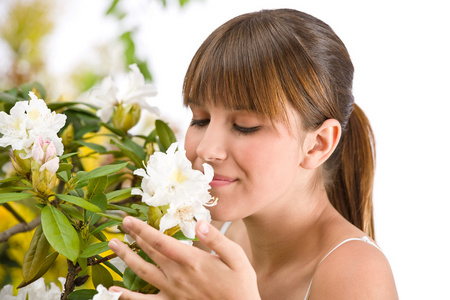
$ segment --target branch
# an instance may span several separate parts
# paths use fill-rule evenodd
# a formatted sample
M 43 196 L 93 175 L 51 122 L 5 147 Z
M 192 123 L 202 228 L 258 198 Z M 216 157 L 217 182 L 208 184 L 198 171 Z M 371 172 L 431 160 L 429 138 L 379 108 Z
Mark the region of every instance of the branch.
M 21 223 L 26 223 L 26 221 L 9 205 L 9 203 L 5 203 L 4 202 L 3 207 L 6 209 Z
M 23 222 L 18 224 L 0 233 L 0 243 L 8 241 L 9 238 L 14 235 L 19 233 L 31 231 L 41 223 L 41 217 L 39 216 L 27 224 Z

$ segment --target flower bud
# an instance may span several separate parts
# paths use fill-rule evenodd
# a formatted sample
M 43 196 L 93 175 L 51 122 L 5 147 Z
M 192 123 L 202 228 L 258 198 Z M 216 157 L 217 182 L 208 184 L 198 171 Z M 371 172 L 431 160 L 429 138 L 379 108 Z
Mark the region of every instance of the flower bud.
M 115 127 L 120 129 L 126 132 L 137 124 L 140 118 L 141 110 L 140 106 L 137 104 L 126 104 L 121 103 L 117 107 L 113 117 L 113 123 Z
M 32 182 L 34 190 L 43 197 L 48 197 L 51 193 L 53 188 L 57 185 L 58 181 L 56 174 L 59 167 L 59 157 L 56 156 L 56 149 L 53 142 L 49 141 L 43 141 L 42 136 L 39 136 L 37 140 L 34 143 L 32 150 L 31 172 L 32 174 Z
M 27 178 L 31 171 L 31 163 L 32 159 L 30 158 L 23 159 L 20 155 L 26 153 L 25 150 L 14 150 L 12 155 L 11 157 L 11 161 L 13 165 L 14 168 L 18 174 L 26 178 Z

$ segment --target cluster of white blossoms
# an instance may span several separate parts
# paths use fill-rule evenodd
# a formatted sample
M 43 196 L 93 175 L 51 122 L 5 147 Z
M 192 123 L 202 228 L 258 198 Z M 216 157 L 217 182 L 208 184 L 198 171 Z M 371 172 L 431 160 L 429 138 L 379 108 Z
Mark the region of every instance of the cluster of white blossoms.
M 158 109 L 149 105 L 145 100 L 149 97 L 154 97 L 157 93 L 156 89 L 152 84 L 146 83 L 143 75 L 136 64 L 133 64 L 129 66 L 131 70 L 128 74 L 128 85 L 121 89 L 113 80 L 110 76 L 103 79 L 102 83 L 98 89 L 93 90 L 90 97 L 92 102 L 96 104 L 100 108 L 96 113 L 101 120 L 106 123 L 111 119 L 114 111 L 114 107 L 123 104 L 123 105 L 130 104 L 136 104 L 141 108 L 157 114 L 159 113 Z
M 55 283 L 51 282 L 50 287 L 46 286 L 44 279 L 40 278 L 34 282 L 20 289 L 19 290 L 17 295 L 15 296 L 13 292 L 13 285 L 8 285 L 4 286 L 0 291 L 0 300 L 60 300 L 62 291 Z M 111 292 L 107 290 L 102 284 L 97 286 L 97 292 L 91 300 L 118 300 L 122 292 Z M 65 278 L 61 277 L 57 279 L 61 282 L 61 286 L 64 286 Z
M 133 189 L 131 194 L 142 195 L 142 201 L 150 206 L 163 207 L 163 211 L 167 211 L 160 220 L 159 229 L 163 232 L 178 225 L 185 236 L 191 239 L 195 239 L 195 226 L 197 221 L 203 219 L 209 222 L 211 221 L 210 212 L 204 207 L 216 204 L 214 200 L 209 193 L 210 183 L 214 175 L 213 168 L 207 164 L 203 164 L 204 172 L 192 169 L 192 164 L 187 158 L 184 150 L 176 151 L 178 144 L 174 143 L 169 148 L 166 154 L 162 152 L 156 152 L 151 156 L 145 169 L 138 169 L 133 173 L 143 177 L 141 189 Z
M 50 110 L 42 99 L 38 99 L 34 93 L 30 91 L 29 95 L 32 100 L 26 101 L 18 101 L 10 111 L 10 115 L 4 112 L 0 112 L 0 131 L 3 135 L 0 139 L 0 147 L 11 146 L 13 150 L 22 150 L 19 156 L 23 159 L 31 157 L 33 146 L 40 136 L 46 141 L 52 142 L 55 149 L 55 154 L 59 156 L 63 153 L 63 148 L 62 139 L 58 137 L 57 132 L 64 126 L 67 117 L 62 114 L 58 114 Z
M 4 286 L 0 292 L 0 299 L 5 300 L 24 300 L 28 299 L 39 300 L 47 300 L 60 299 L 61 295 L 61 290 L 54 282 L 50 283 L 50 287 L 46 286 L 43 277 L 34 282 L 20 289 L 19 290 L 17 296 L 14 296 L 13 291 L 13 285 L 8 285 Z M 64 284 L 65 278 L 60 277 L 59 279 L 63 286 Z

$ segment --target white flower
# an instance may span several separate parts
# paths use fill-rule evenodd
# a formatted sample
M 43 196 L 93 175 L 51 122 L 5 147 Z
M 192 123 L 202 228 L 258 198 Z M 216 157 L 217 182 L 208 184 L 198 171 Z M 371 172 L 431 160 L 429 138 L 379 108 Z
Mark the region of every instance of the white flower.
M 5 300 L 13 300 L 18 298 L 13 294 L 13 286 L 11 285 L 5 285 L 0 291 L 0 299 Z
M 184 150 L 175 151 L 179 144 L 173 143 L 167 151 L 167 154 L 160 152 L 155 152 L 150 158 L 145 170 L 143 169 L 138 169 L 133 173 L 143 177 L 141 185 L 142 189 L 133 189 L 132 194 L 142 195 L 142 201 L 151 206 L 167 206 L 167 211 L 160 220 L 159 229 L 163 232 L 178 225 L 185 236 L 191 239 L 195 238 L 195 223 L 201 219 L 211 221 L 210 213 L 204 206 L 209 204 L 212 198 L 208 191 L 211 188 L 209 184 L 213 178 L 214 172 L 211 166 L 207 164 L 203 164 L 204 172 L 192 169 L 192 164 L 186 157 Z
M 195 201 L 177 202 L 172 202 L 166 214 L 161 218 L 160 225 L 160 231 L 164 232 L 164 231 L 173 227 L 179 225 L 181 230 L 186 237 L 191 239 L 195 239 L 195 230 L 196 222 L 202 219 L 206 220 L 207 222 L 211 222 L 210 212 L 204 207 L 200 201 L 194 200 Z
M 114 106 L 119 103 L 116 97 L 117 93 L 117 88 L 114 83 L 111 77 L 107 77 L 103 79 L 103 80 L 99 89 L 93 90 L 91 94 L 91 101 L 101 108 L 96 112 L 96 113 L 99 118 L 104 122 L 108 122 L 112 115 Z
M 200 171 L 192 169 L 192 164 L 186 157 L 185 150 L 175 151 L 177 147 L 177 143 L 173 143 L 169 148 L 166 154 L 162 152 L 155 152 L 150 158 L 145 170 L 140 169 L 135 170 L 134 174 L 144 177 L 141 185 L 142 189 L 133 189 L 132 194 L 142 195 L 142 201 L 151 206 L 164 206 L 177 199 L 181 199 L 181 201 L 188 201 L 185 199 L 195 199 L 203 204 L 207 203 L 212 199 L 208 191 L 210 188 L 209 184 L 213 178 L 214 172 L 211 166 L 207 164 L 203 164 L 204 170 L 204 174 Z
M 146 83 L 144 77 L 135 63 L 129 66 L 131 70 L 128 74 L 128 84 L 126 88 L 118 88 L 111 77 L 106 77 L 102 82 L 100 88 L 92 91 L 90 98 L 93 103 L 94 103 L 101 108 L 97 112 L 97 116 L 105 123 L 109 121 L 113 114 L 114 106 L 121 104 L 137 104 L 142 108 L 159 115 L 159 111 L 155 108 L 149 105 L 146 101 L 147 97 L 152 97 L 157 94 L 156 89 L 152 84 Z
M 97 289 L 98 293 L 94 295 L 94 296 L 92 300 L 118 300 L 122 293 L 123 292 L 111 292 L 106 289 L 103 285 L 99 284 L 97 287 Z
M 124 261 L 119 257 L 116 257 L 112 259 L 111 258 L 110 263 L 113 265 L 121 272 L 124 273 L 126 268 L 128 267 Z
M 40 278 L 32 283 L 20 289 L 16 297 L 13 293 L 13 285 L 8 285 L 4 286 L 0 291 L 0 299 L 3 300 L 59 300 L 61 296 L 62 291 L 55 283 L 51 282 L 50 287 L 46 286 L 43 278 Z M 64 288 L 65 279 L 66 278 L 60 277 L 58 279 L 61 283 Z
M 49 110 L 43 99 L 38 99 L 33 92 L 29 92 L 31 100 L 27 101 L 18 101 L 11 110 L 9 115 L 4 112 L 0 112 L 0 132 L 3 136 L 0 140 L 0 146 L 4 147 L 11 146 L 13 150 L 24 150 L 25 152 L 21 157 L 25 159 L 31 157 L 31 152 L 33 144 L 40 135 L 45 139 L 53 142 L 56 150 L 56 155 L 61 155 L 63 151 L 62 139 L 57 136 L 58 131 L 63 127 L 66 121 L 66 116 L 62 114 L 58 114 Z
M 61 295 L 61 290 L 54 282 L 50 283 L 50 289 L 46 286 L 43 278 L 41 278 L 27 286 L 20 289 L 16 298 L 11 299 L 18 299 L 23 300 L 27 299 L 40 300 L 55 300 L 60 299 Z

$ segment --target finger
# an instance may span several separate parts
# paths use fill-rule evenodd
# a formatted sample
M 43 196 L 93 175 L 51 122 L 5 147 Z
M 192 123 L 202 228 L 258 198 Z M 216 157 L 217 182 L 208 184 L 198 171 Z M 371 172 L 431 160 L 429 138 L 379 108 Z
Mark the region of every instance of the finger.
M 234 269 L 241 267 L 245 264 L 249 263 L 248 259 L 245 253 L 241 247 L 237 244 L 230 240 L 226 237 L 216 228 L 204 220 L 200 220 L 196 226 L 196 233 L 199 241 L 208 247 L 216 253 L 224 262 L 227 265 L 231 268 Z
M 115 238 L 110 240 L 109 245 L 110 249 L 116 253 L 125 263 L 129 267 L 141 278 L 159 288 L 163 287 L 167 281 L 165 275 L 159 268 L 152 264 L 147 262 L 132 250 L 126 245 L 119 240 Z
M 123 221 L 123 229 L 135 239 L 143 250 L 158 264 L 162 265 L 167 262 L 167 259 L 183 264 L 189 262 L 192 258 L 192 251 L 197 251 L 198 249 L 185 245 L 172 237 L 164 234 L 141 220 L 131 217 L 126 217 Z M 157 255 L 162 254 L 163 256 Z
M 127 289 L 115 286 L 113 286 L 108 289 L 108 291 L 113 292 L 120 292 L 122 293 L 119 299 L 122 300 L 142 300 L 155 299 L 159 299 L 157 295 L 147 295 L 135 292 L 133 292 Z

